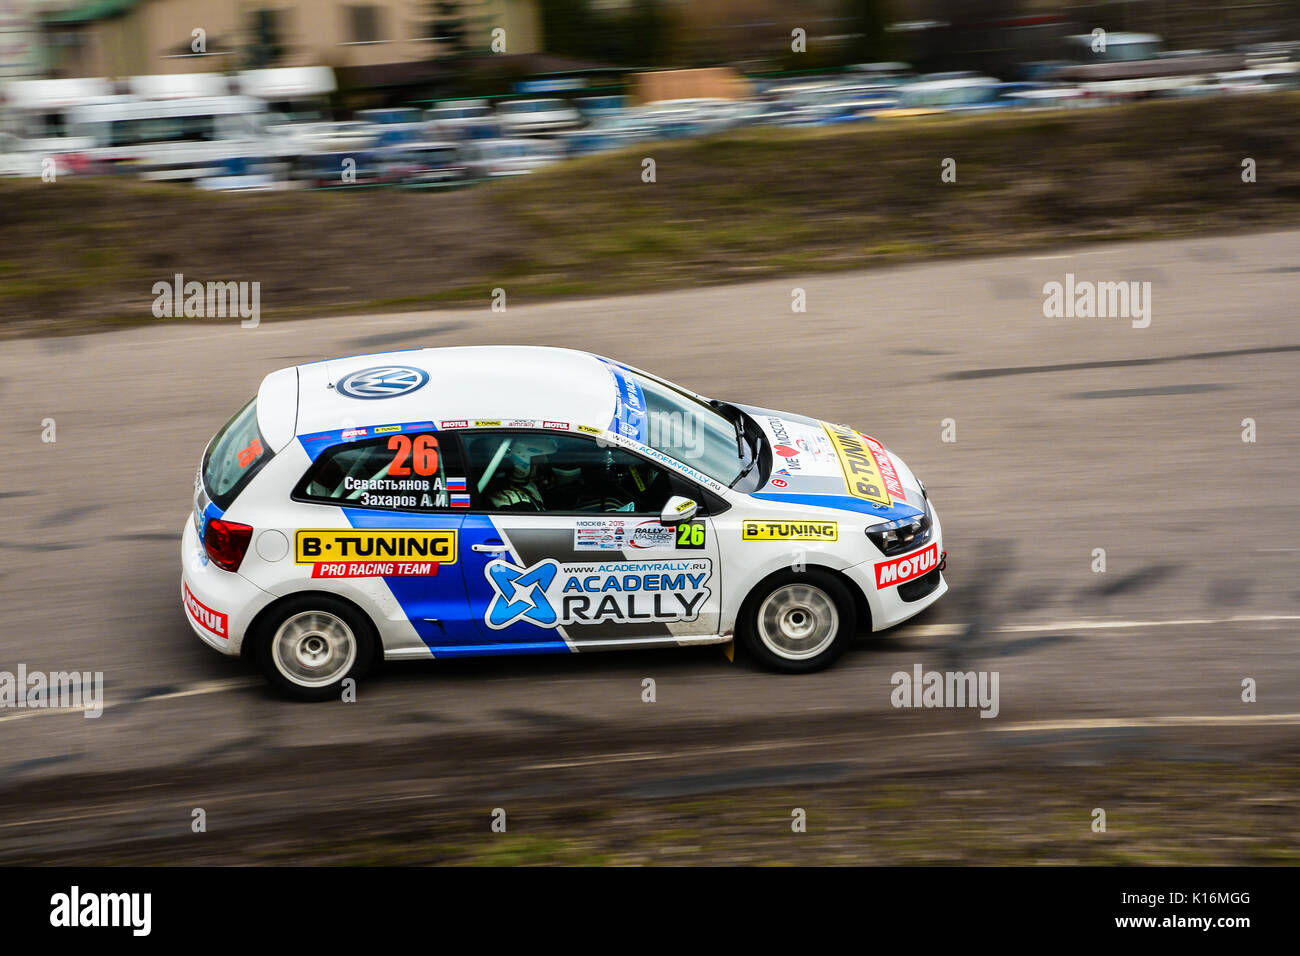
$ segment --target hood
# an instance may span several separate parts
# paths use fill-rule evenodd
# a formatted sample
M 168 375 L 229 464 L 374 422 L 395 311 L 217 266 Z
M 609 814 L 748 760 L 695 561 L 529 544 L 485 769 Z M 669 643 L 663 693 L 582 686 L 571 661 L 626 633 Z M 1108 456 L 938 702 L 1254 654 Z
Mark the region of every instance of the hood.
M 751 495 L 758 499 L 850 511 L 886 520 L 913 517 L 924 512 L 925 504 L 919 484 L 909 469 L 880 442 L 849 427 L 789 413 L 737 405 L 760 426 L 772 452 L 772 467 L 766 484 Z

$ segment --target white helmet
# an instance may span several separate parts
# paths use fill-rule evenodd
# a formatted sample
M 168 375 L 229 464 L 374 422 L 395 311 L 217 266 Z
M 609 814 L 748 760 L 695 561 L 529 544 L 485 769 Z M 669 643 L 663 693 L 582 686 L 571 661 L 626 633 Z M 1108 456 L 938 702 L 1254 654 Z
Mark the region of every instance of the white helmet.
M 507 474 L 516 480 L 528 478 L 532 473 L 533 463 L 535 458 L 551 454 L 557 450 L 557 444 L 553 439 L 542 436 L 525 435 L 513 438 L 502 465 L 508 469 Z

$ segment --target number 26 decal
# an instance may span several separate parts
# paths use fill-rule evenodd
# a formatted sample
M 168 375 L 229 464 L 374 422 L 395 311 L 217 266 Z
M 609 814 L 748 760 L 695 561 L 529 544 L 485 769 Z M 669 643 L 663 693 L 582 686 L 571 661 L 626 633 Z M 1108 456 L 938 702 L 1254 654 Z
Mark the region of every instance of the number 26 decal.
M 676 544 L 679 549 L 693 549 L 705 547 L 705 525 L 701 522 L 683 522 L 677 526 L 677 533 Z
M 393 435 L 388 442 L 388 448 L 396 453 L 388 469 L 388 476 L 408 476 L 413 473 L 420 476 L 429 476 L 437 473 L 439 461 L 437 442 L 436 437 L 429 435 L 419 435 L 412 441 L 409 435 Z M 410 458 L 410 465 L 405 464 Z

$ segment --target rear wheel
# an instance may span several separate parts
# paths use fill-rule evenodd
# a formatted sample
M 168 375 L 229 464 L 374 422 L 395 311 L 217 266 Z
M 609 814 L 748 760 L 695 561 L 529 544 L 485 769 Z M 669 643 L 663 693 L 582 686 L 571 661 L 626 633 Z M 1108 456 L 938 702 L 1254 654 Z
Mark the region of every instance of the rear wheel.
M 826 668 L 839 657 L 856 628 L 856 612 L 850 593 L 842 582 L 827 572 L 809 571 L 804 573 L 786 573 L 770 579 L 748 599 L 738 623 L 745 645 L 763 665 L 771 669 L 794 673 L 807 673 Z
M 269 682 L 286 695 L 304 700 L 322 700 L 340 697 L 343 681 L 348 678 L 359 679 L 368 669 L 373 658 L 376 641 L 371 623 L 352 606 L 328 595 L 313 595 L 288 600 L 261 623 L 257 640 L 258 661 Z

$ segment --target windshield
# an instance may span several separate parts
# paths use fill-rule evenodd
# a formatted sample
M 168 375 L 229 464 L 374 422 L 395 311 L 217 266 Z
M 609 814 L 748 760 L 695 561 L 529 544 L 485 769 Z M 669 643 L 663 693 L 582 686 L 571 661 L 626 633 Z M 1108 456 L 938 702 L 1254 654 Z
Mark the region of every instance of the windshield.
M 640 386 L 646 410 L 645 444 L 695 469 L 725 485 L 733 485 L 752 461 L 752 452 L 746 440 L 743 458 L 734 421 L 696 397 L 665 382 L 641 373 L 627 372 L 627 376 Z
M 223 509 L 227 509 L 247 482 L 273 455 L 266 447 L 257 425 L 256 398 L 247 403 L 217 434 L 210 443 L 203 464 L 203 479 L 205 487 L 213 502 Z

